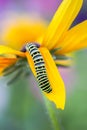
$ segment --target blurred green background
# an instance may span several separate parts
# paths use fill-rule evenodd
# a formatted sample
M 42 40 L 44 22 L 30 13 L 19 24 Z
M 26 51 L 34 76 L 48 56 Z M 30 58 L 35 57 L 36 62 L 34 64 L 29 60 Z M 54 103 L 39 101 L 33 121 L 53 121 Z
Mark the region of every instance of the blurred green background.
M 46 107 L 40 91 L 37 87 L 37 85 L 33 76 L 31 75 L 30 74 L 30 78 L 24 78 L 21 76 L 17 78 L 19 79 L 12 84 L 8 86 L 6 84 L 8 80 L 7 78 L 1 77 L 0 82 L 0 130 L 53 130 L 49 115 L 46 109 Z M 52 102 L 52 106 L 55 112 L 58 119 L 58 122 L 60 130 L 87 130 L 87 50 L 85 49 L 86 50 L 77 51 L 79 52 L 75 53 L 74 58 L 75 63 L 74 67 L 69 68 L 65 68 L 63 74 L 63 68 L 62 71 L 63 79 L 64 79 L 66 87 L 67 96 L 65 110 L 63 111 L 56 109 L 55 105 Z M 13 10 L 17 12 L 18 11 L 23 11 L 28 12 L 30 8 L 29 8 L 31 6 L 31 12 L 34 8 L 38 13 L 40 12 L 43 16 L 44 17 L 50 19 L 55 11 L 57 7 L 60 3 L 62 1 L 51 1 L 49 5 L 49 0 L 46 4 L 45 1 L 43 1 L 37 0 L 37 2 L 29 0 L 23 1 L 17 1 L 11 0 L 13 1 L 7 0 L 1 0 L 0 3 L 0 13 L 0 17 L 3 22 L 3 17 L 6 16 L 6 11 L 11 11 Z M 86 13 L 87 15 L 87 0 L 84 0 L 84 5 L 79 15 L 74 23 L 75 24 L 82 21 L 87 18 Z M 46 14 L 49 12 L 50 16 Z M 27 2 L 30 6 L 28 7 Z M 60 74 L 61 72 L 61 67 L 60 69 Z

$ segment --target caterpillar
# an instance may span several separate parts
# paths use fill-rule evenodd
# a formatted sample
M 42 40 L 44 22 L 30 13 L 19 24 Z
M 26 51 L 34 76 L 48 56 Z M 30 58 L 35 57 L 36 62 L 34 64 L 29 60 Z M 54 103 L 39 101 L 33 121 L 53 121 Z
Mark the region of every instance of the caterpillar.
M 41 90 L 47 93 L 49 93 L 53 90 L 52 89 L 50 85 L 49 78 L 48 80 L 46 69 L 44 60 L 38 48 L 39 48 L 39 45 L 34 43 L 28 43 L 28 45 L 27 43 L 25 47 L 27 52 L 29 52 L 34 62 L 35 69 L 36 73 L 36 77 L 40 88 L 41 88 Z

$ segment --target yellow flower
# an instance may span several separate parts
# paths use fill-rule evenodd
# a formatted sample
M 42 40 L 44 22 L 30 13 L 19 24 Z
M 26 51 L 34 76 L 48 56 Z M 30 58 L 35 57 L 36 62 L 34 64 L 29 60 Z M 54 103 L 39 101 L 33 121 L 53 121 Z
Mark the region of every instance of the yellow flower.
M 1 63 L 0 61 L 1 65 L 5 63 L 5 61 L 7 61 L 7 65 L 3 67 L 1 67 L 1 73 L 3 74 L 5 72 L 3 70 L 10 65 L 13 64 L 15 65 L 17 61 L 19 61 L 20 58 L 25 59 L 23 58 L 27 58 L 29 65 L 32 71 L 36 78 L 36 72 L 34 62 L 32 57 L 28 51 L 18 51 L 11 48 L 21 49 L 24 44 L 25 46 L 27 41 L 28 43 L 32 42 L 36 42 L 41 45 L 40 46 L 38 49 L 40 52 L 44 60 L 47 74 L 52 90 L 50 93 L 48 93 L 44 92 L 47 98 L 55 103 L 58 109 L 59 108 L 64 109 L 65 103 L 65 89 L 63 81 L 58 71 L 56 64 L 61 65 L 61 64 L 62 62 L 65 66 L 65 60 L 61 61 L 61 59 L 68 59 L 67 58 L 68 53 L 87 47 L 87 21 L 85 21 L 81 23 L 70 29 L 70 27 L 72 23 L 76 17 L 79 12 L 82 5 L 83 0 L 75 0 L 73 3 L 73 0 L 63 0 L 63 1 L 60 6 L 57 10 L 52 20 L 47 28 L 47 30 L 45 24 L 40 24 L 42 25 L 36 23 L 35 26 L 29 27 L 32 25 L 28 25 L 29 23 L 26 24 L 26 22 L 21 24 L 20 23 L 10 29 L 9 30 L 6 34 L 4 38 L 7 45 L 11 46 L 12 48 L 7 47 L 2 45 L 1 47 L 0 45 Z M 11 42 L 10 40 L 11 38 Z M 13 62 L 14 60 L 14 64 Z

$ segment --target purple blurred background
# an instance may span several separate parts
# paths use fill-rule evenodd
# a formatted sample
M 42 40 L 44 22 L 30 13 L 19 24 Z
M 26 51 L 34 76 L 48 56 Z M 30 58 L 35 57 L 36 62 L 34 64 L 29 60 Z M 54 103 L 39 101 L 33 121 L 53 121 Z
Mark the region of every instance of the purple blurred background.
M 57 8 L 61 2 L 63 0 L 46 0 L 48 1 L 40 0 L 0 0 L 0 11 L 4 13 L 6 13 L 12 11 L 18 12 L 18 11 L 22 13 L 23 12 L 27 13 L 30 12 L 28 13 L 32 12 L 30 13 L 34 12 L 39 13 L 37 14 L 42 15 L 46 17 L 51 17 L 54 13 Z M 1 16 L 4 14 L 0 13 Z

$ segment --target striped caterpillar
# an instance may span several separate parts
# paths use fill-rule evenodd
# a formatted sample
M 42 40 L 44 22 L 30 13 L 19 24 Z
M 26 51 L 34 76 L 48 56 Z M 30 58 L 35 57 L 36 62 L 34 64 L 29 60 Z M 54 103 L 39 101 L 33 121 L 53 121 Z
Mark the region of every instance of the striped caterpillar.
M 27 43 L 25 47 L 27 52 L 29 52 L 34 62 L 35 69 L 36 73 L 36 76 L 39 86 L 44 92 L 49 93 L 53 90 L 52 89 L 50 85 L 49 78 L 48 80 L 46 69 L 44 60 L 38 48 L 39 47 L 38 44 L 30 43 L 28 45 Z

